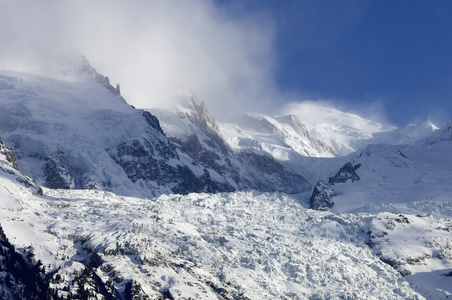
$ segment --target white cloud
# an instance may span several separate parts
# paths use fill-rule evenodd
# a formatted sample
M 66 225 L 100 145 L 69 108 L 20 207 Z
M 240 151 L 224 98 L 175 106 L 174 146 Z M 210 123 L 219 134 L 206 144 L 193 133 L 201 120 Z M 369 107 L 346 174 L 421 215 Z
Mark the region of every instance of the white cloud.
M 267 103 L 275 95 L 272 80 L 272 72 L 275 56 L 273 47 L 274 29 L 271 22 L 261 16 L 231 15 L 215 6 L 212 2 L 199 0 L 185 1 L 146 1 L 142 0 L 126 1 L 113 0 L 77 1 L 0 1 L 0 53 L 3 58 L 14 62 L 41 65 L 56 61 L 62 56 L 75 53 L 82 53 L 98 71 L 109 77 L 114 84 L 119 83 L 123 94 L 128 102 L 139 107 L 153 107 L 163 105 L 173 97 L 175 91 L 181 88 L 190 89 L 219 116 L 225 116 L 239 105 L 246 108 L 252 105 Z

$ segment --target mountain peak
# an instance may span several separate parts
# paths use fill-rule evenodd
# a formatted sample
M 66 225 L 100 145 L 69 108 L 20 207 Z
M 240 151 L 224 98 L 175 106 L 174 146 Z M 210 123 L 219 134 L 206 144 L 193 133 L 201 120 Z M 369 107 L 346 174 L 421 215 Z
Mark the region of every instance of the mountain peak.
M 191 122 L 198 125 L 201 129 L 206 130 L 211 129 L 217 132 L 220 130 L 214 118 L 207 108 L 204 101 L 199 100 L 196 96 L 190 95 L 189 96 L 179 97 L 179 104 L 176 108 L 180 116 L 188 118 Z

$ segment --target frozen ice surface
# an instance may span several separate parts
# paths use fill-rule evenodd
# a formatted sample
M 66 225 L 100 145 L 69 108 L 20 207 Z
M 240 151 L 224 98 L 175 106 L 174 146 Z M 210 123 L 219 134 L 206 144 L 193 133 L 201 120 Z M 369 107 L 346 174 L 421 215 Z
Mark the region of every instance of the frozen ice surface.
M 0 177 L 2 204 L 1 214 L 2 224 L 8 237 L 21 250 L 31 246 L 37 258 L 50 270 L 59 268 L 69 282 L 74 271 L 82 269 L 87 259 L 87 249 L 94 251 L 102 258 L 103 264 L 94 270 L 104 280 L 113 279 L 119 291 L 130 279 L 139 283 L 147 294 L 155 293 L 155 288 L 168 290 L 175 297 L 215 299 L 219 290 L 232 297 L 240 295 L 254 299 L 296 299 L 313 298 L 326 299 L 344 297 L 354 299 L 372 298 L 401 299 L 422 297 L 414 291 L 400 274 L 375 256 L 366 244 L 365 228 L 370 216 L 324 213 L 304 209 L 295 199 L 282 194 L 242 193 L 216 194 L 164 195 L 154 199 L 128 198 L 100 191 L 62 190 L 45 189 L 45 197 L 39 198 L 4 177 Z

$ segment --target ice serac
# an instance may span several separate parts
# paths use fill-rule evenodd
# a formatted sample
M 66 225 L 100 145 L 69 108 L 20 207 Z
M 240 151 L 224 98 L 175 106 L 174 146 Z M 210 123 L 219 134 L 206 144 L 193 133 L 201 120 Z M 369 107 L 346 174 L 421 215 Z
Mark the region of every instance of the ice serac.
M 64 299 L 232 299 L 366 299 L 371 295 L 379 299 L 421 299 L 395 270 L 384 264 L 365 246 L 366 236 L 362 231 L 366 216 L 349 214 L 336 215 L 330 212 L 320 213 L 305 209 L 298 200 L 286 194 L 249 192 L 177 195 L 163 195 L 152 200 L 117 195 L 107 192 L 92 190 L 63 190 L 45 189 L 45 197 L 37 197 L 22 189 L 19 185 L 0 174 L 1 224 L 6 236 L 30 267 L 22 269 L 21 275 L 38 275 L 57 297 Z M 8 278 L 15 288 L 21 289 L 21 278 L 7 265 L 0 273 L 0 298 L 15 299 L 1 294 L 9 288 L 1 279 Z M 13 253 L 10 246 L 3 243 L 0 234 L 0 244 Z M 25 284 L 31 290 L 36 283 Z M 1 257 L 0 266 L 7 262 Z M 0 255 L 6 249 L 0 246 Z M 11 262 L 20 261 L 20 255 Z M 34 299 L 31 297 L 17 297 L 21 299 Z
M 202 172 L 215 181 L 216 189 L 222 191 L 247 190 L 252 189 L 269 192 L 279 191 L 294 194 L 310 190 L 310 185 L 301 174 L 285 166 L 269 154 L 231 148 L 225 140 L 215 119 L 209 112 L 204 103 L 190 95 L 181 96 L 179 105 L 170 110 L 153 109 L 151 112 L 157 115 L 169 139 L 181 153 L 186 155 L 195 162 L 194 168 L 201 168 L 198 172 Z

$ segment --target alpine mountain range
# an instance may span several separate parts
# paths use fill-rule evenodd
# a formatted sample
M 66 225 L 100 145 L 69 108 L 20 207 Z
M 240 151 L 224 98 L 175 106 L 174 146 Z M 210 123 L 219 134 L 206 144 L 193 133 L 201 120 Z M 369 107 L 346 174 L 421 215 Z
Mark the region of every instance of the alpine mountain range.
M 52 76 L 21 71 L 0 70 L 0 295 L 2 299 L 396 299 L 447 299 L 452 293 L 452 122 L 438 127 L 430 123 L 397 128 L 312 102 L 295 103 L 276 116 L 245 112 L 226 123 L 217 121 L 205 103 L 191 93 L 180 93 L 172 108 L 134 108 L 122 97 L 119 86 L 113 87 L 108 78 L 99 73 L 83 58 L 78 64 L 67 66 Z

